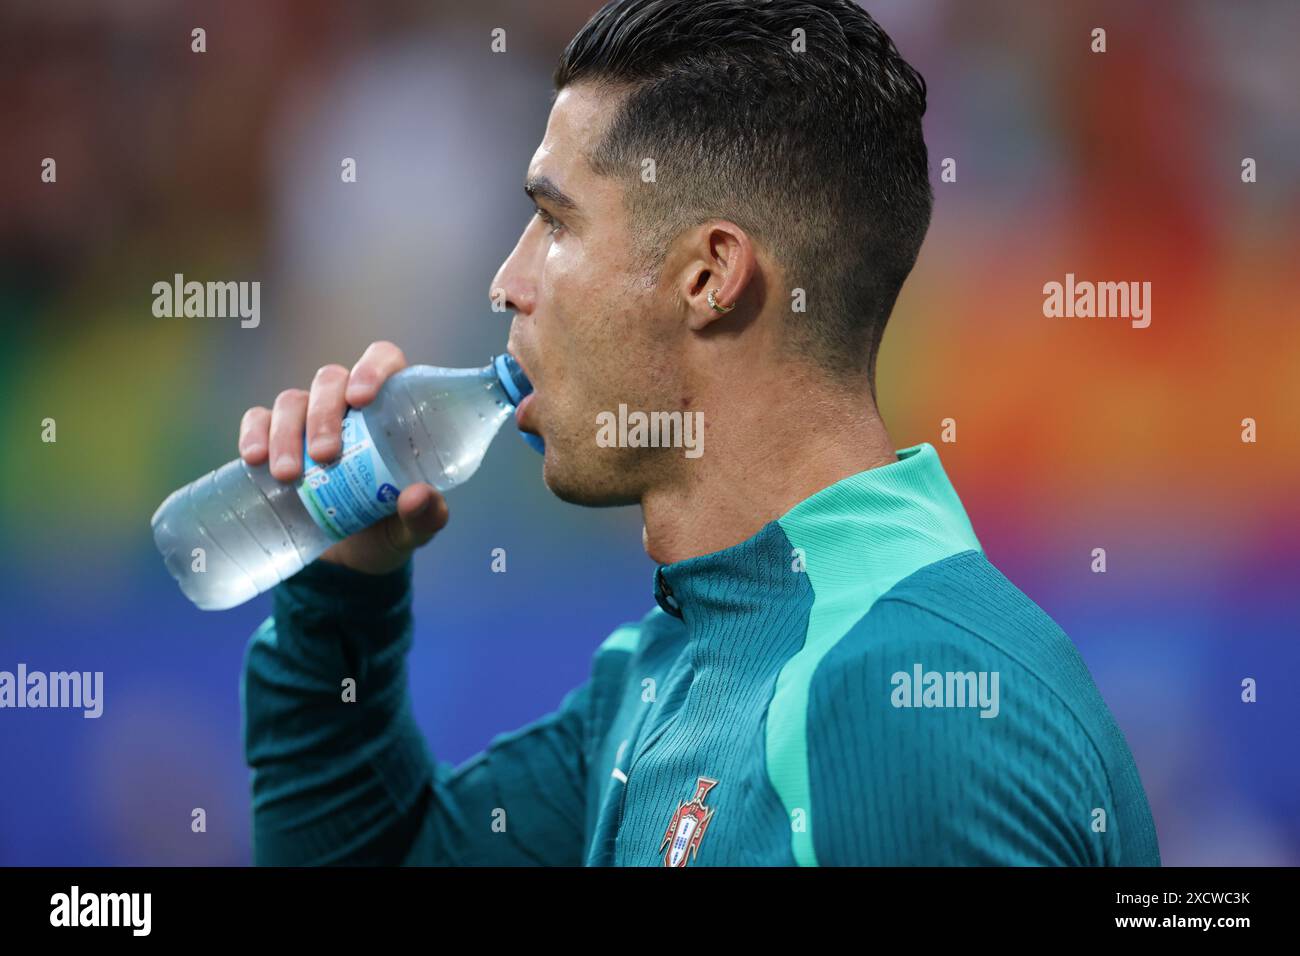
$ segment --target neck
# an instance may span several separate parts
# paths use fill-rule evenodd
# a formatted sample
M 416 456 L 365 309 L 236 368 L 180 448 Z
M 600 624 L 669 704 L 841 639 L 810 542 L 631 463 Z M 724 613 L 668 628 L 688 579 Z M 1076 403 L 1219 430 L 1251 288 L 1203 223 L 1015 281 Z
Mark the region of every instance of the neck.
M 734 395 L 703 397 L 698 406 L 703 412 L 707 438 L 701 457 L 686 461 L 674 479 L 646 491 L 641 500 L 644 522 L 643 543 L 650 558 L 663 565 L 718 551 L 744 541 L 804 499 L 846 477 L 897 460 L 891 440 L 867 389 L 855 393 L 792 377 L 785 371 L 761 381 L 750 381 L 745 400 L 737 401 Z

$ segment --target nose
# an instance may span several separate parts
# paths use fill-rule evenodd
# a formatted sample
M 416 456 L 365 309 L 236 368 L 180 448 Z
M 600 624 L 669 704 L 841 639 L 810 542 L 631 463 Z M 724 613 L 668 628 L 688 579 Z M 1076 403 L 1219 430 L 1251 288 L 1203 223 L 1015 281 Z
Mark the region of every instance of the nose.
M 530 315 L 536 306 L 536 282 L 533 276 L 532 259 L 529 238 L 530 229 L 525 229 L 514 249 L 496 272 L 489 289 L 489 296 L 493 303 L 494 309 Z

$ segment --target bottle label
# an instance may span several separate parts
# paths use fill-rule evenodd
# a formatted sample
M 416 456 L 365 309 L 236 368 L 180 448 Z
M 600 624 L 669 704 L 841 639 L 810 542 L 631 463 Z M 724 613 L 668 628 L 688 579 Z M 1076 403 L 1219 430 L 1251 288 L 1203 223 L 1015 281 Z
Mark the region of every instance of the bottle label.
M 298 494 L 313 519 L 331 538 L 338 541 L 396 512 L 396 500 L 400 492 L 397 482 L 377 453 L 363 415 L 357 410 L 350 408 L 342 422 L 342 451 L 338 459 L 327 465 L 318 464 L 308 455 L 304 438 L 304 475 L 297 488 Z

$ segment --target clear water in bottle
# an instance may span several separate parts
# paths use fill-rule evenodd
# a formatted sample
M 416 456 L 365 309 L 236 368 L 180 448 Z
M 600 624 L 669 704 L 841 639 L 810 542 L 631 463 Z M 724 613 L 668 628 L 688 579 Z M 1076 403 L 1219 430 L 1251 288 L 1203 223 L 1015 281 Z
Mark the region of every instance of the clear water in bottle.
M 201 609 L 218 610 L 237 606 L 298 572 L 335 542 L 395 512 L 398 492 L 413 483 L 425 482 L 444 492 L 473 476 L 494 436 L 532 387 L 514 359 L 504 354 L 482 369 L 451 369 L 428 366 L 411 366 L 390 378 L 370 406 L 349 410 L 343 422 L 343 451 L 330 465 L 318 465 L 304 453 L 304 473 L 297 482 L 285 483 L 272 478 L 267 463 L 253 468 L 238 458 L 170 494 L 151 518 L 155 543 L 184 594 Z

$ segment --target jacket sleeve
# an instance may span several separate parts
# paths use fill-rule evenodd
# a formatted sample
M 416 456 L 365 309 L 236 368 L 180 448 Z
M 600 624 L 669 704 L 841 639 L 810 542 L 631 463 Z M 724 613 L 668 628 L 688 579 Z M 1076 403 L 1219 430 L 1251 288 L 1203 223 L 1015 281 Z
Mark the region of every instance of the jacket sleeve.
M 247 649 L 241 686 L 245 756 L 252 771 L 253 858 L 258 865 L 375 864 L 581 864 L 584 838 L 588 682 L 568 693 L 557 710 L 515 732 L 496 737 L 487 749 L 458 768 L 434 759 L 413 717 L 405 658 L 412 642 L 411 564 L 377 577 L 318 560 L 275 589 L 273 614 L 254 632 Z

